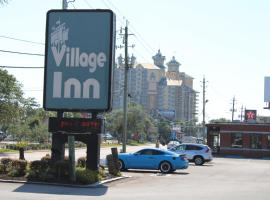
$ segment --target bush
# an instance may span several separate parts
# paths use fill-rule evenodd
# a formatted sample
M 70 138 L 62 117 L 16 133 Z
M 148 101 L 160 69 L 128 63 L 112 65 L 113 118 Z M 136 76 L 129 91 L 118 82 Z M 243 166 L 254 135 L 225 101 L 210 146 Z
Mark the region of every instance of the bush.
M 49 161 L 44 159 L 45 160 L 39 160 L 33 161 L 29 164 L 29 168 L 28 172 L 26 176 L 29 180 L 37 180 L 46 181 L 54 178 L 54 176 L 51 170 L 50 163 Z
M 18 177 L 23 176 L 19 171 L 20 170 L 15 169 L 11 169 L 8 173 L 8 176 L 14 177 Z
M 51 160 L 51 156 L 48 154 L 45 155 L 45 156 L 40 159 L 43 161 L 45 161 L 50 162 Z
M 6 172 L 5 167 L 5 165 L 1 163 L 0 164 L 0 174 L 4 174 Z
M 3 173 L 7 173 L 9 170 L 11 163 L 13 160 L 14 159 L 8 158 L 2 158 L 1 160 L 1 164 L 3 164 Z
M 100 166 L 98 172 L 101 178 L 105 178 L 106 177 L 106 173 L 105 168 L 104 166 Z
M 78 158 L 77 162 L 77 166 L 83 168 L 87 167 L 86 166 L 86 157 L 82 157 Z
M 10 164 L 10 169 L 8 175 L 14 177 L 20 176 L 24 176 L 26 172 L 27 162 L 28 161 L 22 160 L 14 159 L 16 160 L 12 160 Z
M 24 148 L 22 149 L 27 149 L 28 143 L 27 141 L 21 141 L 16 144 L 17 149 Z
M 60 160 L 62 161 L 57 161 L 54 166 L 56 173 L 56 175 L 58 179 L 68 177 L 69 173 L 69 164 L 68 160 Z
M 10 162 L 14 159 L 8 158 L 2 158 L 1 160 L 1 164 L 8 165 L 10 163 L 12 163 Z
M 49 164 L 48 161 L 44 160 L 35 160 L 37 161 L 32 161 L 29 165 L 29 169 L 37 172 L 38 173 L 39 173 L 48 169 L 46 168 L 49 168 Z
M 88 169 L 80 168 L 76 168 L 76 182 L 82 184 L 91 184 L 96 182 L 100 180 L 101 180 L 101 179 L 98 172 L 97 171 L 93 171 Z

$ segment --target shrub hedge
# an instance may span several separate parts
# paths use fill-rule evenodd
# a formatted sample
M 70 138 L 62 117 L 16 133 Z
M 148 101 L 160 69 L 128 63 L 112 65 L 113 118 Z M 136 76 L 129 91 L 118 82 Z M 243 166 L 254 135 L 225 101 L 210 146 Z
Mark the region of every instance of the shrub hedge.
M 9 166 L 8 173 L 8 175 L 13 177 L 24 176 L 26 174 L 27 162 L 28 161 L 23 160 L 15 159 L 13 160 L 12 160 Z
M 101 180 L 101 178 L 98 172 L 99 171 L 93 171 L 88 169 L 80 168 L 76 168 L 76 182 L 82 184 L 91 184 Z
M 86 166 L 86 157 L 82 157 L 78 158 L 77 162 L 77 166 L 83 168 L 87 167 Z

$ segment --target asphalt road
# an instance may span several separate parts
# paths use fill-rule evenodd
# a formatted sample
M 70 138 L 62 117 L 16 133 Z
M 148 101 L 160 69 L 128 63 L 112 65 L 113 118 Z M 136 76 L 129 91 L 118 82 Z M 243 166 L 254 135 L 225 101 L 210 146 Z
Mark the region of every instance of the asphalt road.
M 4 200 L 44 200 L 58 200 L 66 199 L 70 200 L 83 199 L 97 199 L 120 200 L 135 200 L 183 199 L 187 200 L 191 199 L 208 200 L 270 200 L 269 190 L 270 182 L 270 160 L 247 159 L 215 158 L 213 162 L 203 166 L 196 166 L 191 164 L 189 168 L 185 170 L 177 170 L 174 174 L 162 175 L 156 171 L 138 171 L 130 170 L 122 174 L 133 177 L 105 184 L 95 188 L 77 188 L 42 185 L 5 183 L 0 183 L 0 198 Z

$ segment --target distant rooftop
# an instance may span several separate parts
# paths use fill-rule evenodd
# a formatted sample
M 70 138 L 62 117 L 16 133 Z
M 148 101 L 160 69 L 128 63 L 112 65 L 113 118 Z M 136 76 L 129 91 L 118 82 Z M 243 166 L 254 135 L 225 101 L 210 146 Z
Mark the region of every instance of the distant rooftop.
M 153 64 L 149 63 L 141 63 L 137 65 L 144 67 L 142 68 L 150 69 L 159 70 L 161 69 L 157 66 Z

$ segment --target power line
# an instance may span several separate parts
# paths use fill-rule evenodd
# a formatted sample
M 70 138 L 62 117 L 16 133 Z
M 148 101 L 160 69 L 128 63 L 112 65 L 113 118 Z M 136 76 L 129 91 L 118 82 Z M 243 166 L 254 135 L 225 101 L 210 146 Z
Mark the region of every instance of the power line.
M 0 52 L 9 53 L 19 54 L 28 55 L 43 56 L 45 55 L 43 54 L 37 54 L 35 53 L 21 52 L 16 51 L 2 50 L 0 48 Z
M 90 6 L 90 3 L 86 0 L 83 1 L 88 5 L 88 7 L 93 9 L 94 8 L 91 4 Z
M 103 4 L 109 9 L 110 9 L 110 6 L 104 1 L 106 0 L 102 0 Z
M 152 56 L 155 51 L 153 49 L 144 39 L 138 31 L 137 32 L 135 28 L 131 23 L 131 29 L 135 34 L 137 40 L 149 54 L 150 55 Z M 102 0 L 103 2 L 106 6 L 106 7 L 110 8 L 108 4 L 109 3 L 116 11 L 121 16 L 125 17 L 122 13 L 111 1 L 107 0 L 108 3 L 105 2 L 105 0 Z
M 76 8 L 73 2 L 70 2 L 74 9 L 76 9 Z
M 29 67 L 15 66 L 0 66 L 0 68 L 9 68 L 22 69 L 44 69 L 44 67 Z
M 3 38 L 13 40 L 24 42 L 30 43 L 34 44 L 45 45 L 45 43 L 36 42 L 28 40 L 21 39 L 7 36 L 3 35 L 0 35 L 0 38 Z
M 23 89 L 24 92 L 39 92 L 43 91 L 43 89 Z

